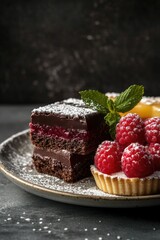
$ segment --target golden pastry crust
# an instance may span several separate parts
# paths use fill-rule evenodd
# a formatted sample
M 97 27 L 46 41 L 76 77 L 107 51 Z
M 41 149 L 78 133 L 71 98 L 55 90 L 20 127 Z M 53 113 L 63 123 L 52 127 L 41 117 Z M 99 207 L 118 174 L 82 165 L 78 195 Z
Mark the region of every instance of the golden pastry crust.
M 123 172 L 119 172 L 111 175 L 105 174 L 97 170 L 97 169 L 93 164 L 91 167 L 91 172 L 93 176 L 97 186 L 100 190 L 109 194 L 119 195 L 130 196 L 138 196 L 156 194 L 160 192 L 160 171 L 155 172 L 155 173 L 150 176 L 143 178 L 129 178 L 125 176 Z

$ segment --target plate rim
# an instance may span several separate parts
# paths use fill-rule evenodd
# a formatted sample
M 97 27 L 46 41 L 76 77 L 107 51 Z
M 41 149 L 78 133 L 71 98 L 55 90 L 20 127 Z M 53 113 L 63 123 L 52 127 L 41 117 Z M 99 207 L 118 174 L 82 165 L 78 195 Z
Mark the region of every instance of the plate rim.
M 114 196 L 108 195 L 104 196 L 95 195 L 81 194 L 66 192 L 58 190 L 50 189 L 46 187 L 42 186 L 37 185 L 39 184 L 32 183 L 22 178 L 21 178 L 14 173 L 7 169 L 2 162 L 0 157 L 0 172 L 4 175 L 11 181 L 15 184 L 24 189 L 28 188 L 28 187 L 37 191 L 39 191 L 58 196 L 68 197 L 73 199 L 73 200 L 78 198 L 79 199 L 94 201 L 100 200 L 101 201 L 106 201 L 106 206 L 108 201 L 121 202 L 128 202 L 133 201 L 138 203 L 142 201 L 155 201 L 159 199 L 160 201 L 160 194 L 147 195 L 139 196 L 120 196 L 112 195 Z M 5 146 L 7 144 L 12 140 L 23 135 L 29 134 L 29 129 L 24 130 L 12 135 L 1 143 L 0 146 L 0 154 L 2 153 L 1 152 Z M 28 190 L 28 191 L 33 193 L 34 194 L 33 192 Z M 34 193 L 37 195 L 39 194 Z M 78 204 L 78 205 L 82 205 L 81 204 Z M 82 204 L 83 205 L 85 205 L 86 204 Z M 104 208 L 104 203 L 103 206 Z

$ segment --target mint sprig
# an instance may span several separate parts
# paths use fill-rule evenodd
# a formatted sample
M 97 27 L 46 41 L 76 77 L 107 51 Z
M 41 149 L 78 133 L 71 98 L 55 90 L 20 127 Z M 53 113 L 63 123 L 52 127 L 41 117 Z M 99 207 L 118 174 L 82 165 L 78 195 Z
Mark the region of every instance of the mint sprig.
M 83 90 L 85 91 L 81 91 L 80 94 L 82 99 L 88 107 L 92 108 L 92 109 L 97 111 L 103 114 L 106 114 L 108 111 L 108 97 L 104 94 L 96 90 Z
M 140 85 L 132 85 L 128 88 L 118 96 L 116 98 L 114 103 L 115 105 L 116 111 L 124 113 L 132 109 L 134 106 L 138 104 L 138 103 L 141 99 L 144 93 L 144 87 Z
M 104 119 L 106 123 L 109 127 L 109 131 L 112 138 L 114 139 L 115 137 L 115 133 L 116 125 L 119 121 L 121 116 L 120 116 L 119 112 L 125 113 L 126 112 L 130 110 L 135 106 L 137 105 L 140 100 L 141 100 L 144 93 L 144 87 L 141 85 L 132 85 L 119 95 L 113 100 L 107 97 L 105 94 L 100 92 L 96 90 L 88 90 L 80 91 L 81 99 L 85 102 L 86 106 L 90 107 L 90 108 L 99 112 L 104 115 Z

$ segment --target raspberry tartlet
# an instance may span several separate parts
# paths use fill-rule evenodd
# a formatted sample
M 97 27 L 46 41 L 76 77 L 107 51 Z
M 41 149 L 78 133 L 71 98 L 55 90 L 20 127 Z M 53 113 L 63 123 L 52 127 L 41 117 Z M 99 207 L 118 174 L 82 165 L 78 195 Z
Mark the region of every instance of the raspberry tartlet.
M 116 127 L 116 135 L 114 141 L 109 141 L 107 140 L 101 143 L 97 149 L 94 159 L 94 165 L 91 166 L 91 171 L 96 183 L 97 187 L 101 190 L 105 192 L 110 194 L 132 196 L 136 196 L 156 194 L 160 192 L 160 144 L 159 140 L 160 126 L 160 118 L 156 117 L 151 118 L 146 120 L 142 120 L 138 114 L 133 113 L 129 113 L 121 118 L 119 122 Z

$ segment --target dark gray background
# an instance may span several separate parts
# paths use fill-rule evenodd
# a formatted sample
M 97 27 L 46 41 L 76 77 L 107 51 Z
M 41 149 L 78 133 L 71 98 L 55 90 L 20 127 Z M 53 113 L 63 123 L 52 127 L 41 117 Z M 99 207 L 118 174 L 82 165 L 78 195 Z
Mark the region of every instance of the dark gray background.
M 70 97 L 79 97 L 78 91 L 84 89 L 97 89 L 104 92 L 111 91 L 122 91 L 131 84 L 137 83 L 145 85 L 145 95 L 159 95 L 160 85 L 159 81 L 160 73 L 160 1 L 119 0 L 115 1 L 101 0 L 68 0 L 34 0 L 30 1 L 20 0 L 0 0 L 0 103 L 46 103 Z

